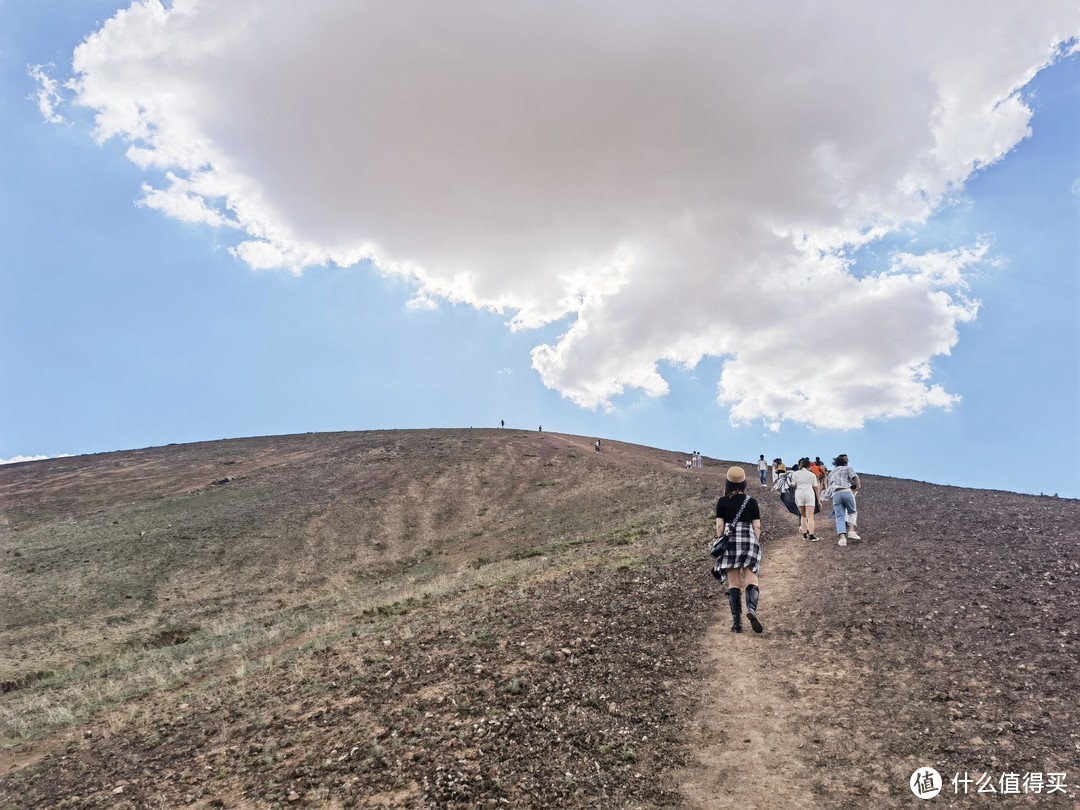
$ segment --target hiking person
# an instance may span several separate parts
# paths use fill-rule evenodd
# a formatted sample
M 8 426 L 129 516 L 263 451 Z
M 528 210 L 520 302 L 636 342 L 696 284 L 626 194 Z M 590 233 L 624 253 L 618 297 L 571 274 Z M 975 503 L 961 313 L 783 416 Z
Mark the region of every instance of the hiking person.
M 759 455 L 758 467 L 760 483 L 761 487 L 767 487 L 767 480 L 769 464 L 765 459 L 764 454 Z
M 856 509 L 855 494 L 861 486 L 857 473 L 850 465 L 846 454 L 841 454 L 833 460 L 834 468 L 828 475 L 828 485 L 824 497 L 832 497 L 839 546 L 847 546 L 847 539 L 858 540 L 862 539 L 856 530 L 857 513 Z
M 799 468 L 791 476 L 792 482 L 795 486 L 795 503 L 799 511 L 800 519 L 800 529 L 804 539 L 816 542 L 814 512 L 818 502 L 819 486 L 817 476 L 811 471 L 809 458 L 800 459 Z
M 730 538 L 724 551 L 715 564 L 714 571 L 719 570 L 728 586 L 727 594 L 733 619 L 731 632 L 742 633 L 742 613 L 741 596 L 744 589 L 746 600 L 746 614 L 755 633 L 762 633 L 763 626 L 757 615 L 759 594 L 758 575 L 761 558 L 761 528 L 760 509 L 756 500 L 746 494 L 746 475 L 742 467 L 732 467 L 727 471 L 724 495 L 718 501 L 716 509 L 716 537 L 720 537 L 730 523 Z
M 815 457 L 815 461 L 810 464 L 809 470 L 814 474 L 818 481 L 819 487 L 819 492 L 824 490 L 826 485 L 825 477 L 826 475 L 826 469 L 819 457 Z

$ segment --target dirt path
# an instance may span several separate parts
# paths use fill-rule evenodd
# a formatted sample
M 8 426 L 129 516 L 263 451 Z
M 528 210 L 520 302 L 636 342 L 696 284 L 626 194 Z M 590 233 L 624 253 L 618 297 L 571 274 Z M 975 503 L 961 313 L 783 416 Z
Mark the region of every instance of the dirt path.
M 770 631 L 771 606 L 783 604 L 796 586 L 796 575 L 804 570 L 809 545 L 790 532 L 786 523 L 773 522 L 774 542 L 766 540 L 762 567 L 760 614 L 766 629 L 762 635 L 754 634 L 747 623 L 743 635 L 730 633 L 730 613 L 721 588 L 717 588 L 714 620 L 702 641 L 710 672 L 694 697 L 700 710 L 691 722 L 689 743 L 696 761 L 675 775 L 690 808 L 815 807 L 810 769 L 803 755 L 805 741 L 795 727 L 796 705 L 773 675 L 793 656 L 790 639 L 782 640 Z

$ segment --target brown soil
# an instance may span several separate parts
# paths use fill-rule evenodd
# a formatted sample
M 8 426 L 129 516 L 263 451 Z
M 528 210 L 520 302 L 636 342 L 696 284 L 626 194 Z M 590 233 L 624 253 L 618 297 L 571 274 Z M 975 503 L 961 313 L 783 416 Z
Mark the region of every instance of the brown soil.
M 509 431 L 460 430 L 328 434 L 217 442 L 0 467 L 0 586 L 8 596 L 0 630 L 4 763 L 0 768 L 0 807 L 897 807 L 917 804 L 907 780 L 916 767 L 933 766 L 947 778 L 937 803 L 1074 807 L 1080 737 L 1076 714 L 1080 620 L 1080 502 L 960 489 L 865 475 L 860 505 L 860 541 L 840 549 L 821 515 L 818 544 L 802 541 L 774 495 L 758 489 L 766 529 L 761 604 L 765 634 L 732 634 L 723 592 L 707 573 L 706 540 L 726 464 L 708 459 L 704 470 L 685 471 L 681 454 L 607 441 L 598 455 L 590 438 Z M 121 660 L 134 672 L 165 658 L 178 662 L 175 679 L 81 711 L 58 724 L 17 725 L 39 705 L 66 700 L 65 683 L 113 679 Z M 961 773 L 1068 773 L 1064 794 L 956 797 L 949 779 Z

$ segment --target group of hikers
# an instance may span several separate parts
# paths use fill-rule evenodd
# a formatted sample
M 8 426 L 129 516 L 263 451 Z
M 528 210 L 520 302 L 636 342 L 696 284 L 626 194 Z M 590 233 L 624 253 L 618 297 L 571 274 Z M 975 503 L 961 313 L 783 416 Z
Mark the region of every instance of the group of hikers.
M 759 587 L 758 575 L 761 561 L 761 513 L 757 501 L 746 493 L 746 473 L 741 467 L 733 466 L 727 470 L 724 495 L 719 498 L 716 508 L 716 529 L 711 551 L 715 561 L 711 572 L 726 588 L 733 620 L 731 631 L 742 633 L 742 600 L 745 593 L 746 616 L 755 633 L 763 633 L 763 626 L 758 615 Z M 839 546 L 846 546 L 849 540 L 859 540 L 855 494 L 860 489 L 860 481 L 846 454 L 840 454 L 833 461 L 833 469 L 828 470 L 818 457 L 814 461 L 803 457 L 792 471 L 778 457 L 770 466 L 762 453 L 758 463 L 760 485 L 768 488 L 768 473 L 771 465 L 774 489 L 788 508 L 800 517 L 800 530 L 805 540 L 816 541 L 814 514 L 821 509 L 821 502 L 831 500 Z
M 771 468 L 773 476 L 773 487 L 786 507 L 800 519 L 800 530 L 804 539 L 814 542 L 818 540 L 815 531 L 815 513 L 820 512 L 822 503 L 831 501 L 837 528 L 838 545 L 845 546 L 848 539 L 861 540 L 856 530 L 857 517 L 854 494 L 859 485 L 857 474 L 850 466 L 846 455 L 842 454 L 833 460 L 834 468 L 831 472 L 818 456 L 812 461 L 807 457 L 801 458 L 793 469 L 788 469 L 780 458 L 774 459 Z M 762 454 L 759 458 L 759 473 L 762 487 L 768 486 L 766 479 L 767 463 Z

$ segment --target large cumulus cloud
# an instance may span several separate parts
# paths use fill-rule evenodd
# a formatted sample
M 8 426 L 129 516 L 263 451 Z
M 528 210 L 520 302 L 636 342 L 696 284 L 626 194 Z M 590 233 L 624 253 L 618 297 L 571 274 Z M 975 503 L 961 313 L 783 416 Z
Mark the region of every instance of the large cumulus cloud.
M 933 254 L 893 256 L 885 265 L 858 269 L 847 259 L 859 246 L 923 221 L 979 167 L 996 162 L 1029 133 L 1030 112 L 1019 93 L 1078 34 L 1080 14 L 1072 1 L 1031 4 L 968 2 L 721 3 L 552 0 L 542 3 L 326 0 L 177 0 L 170 6 L 144 0 L 117 14 L 75 50 L 70 86 L 77 103 L 95 110 L 98 138 L 126 138 L 130 157 L 149 172 L 143 203 L 173 217 L 243 230 L 235 255 L 258 270 L 373 260 L 384 272 L 414 278 L 420 306 L 450 300 L 507 313 L 510 329 L 530 329 L 570 316 L 568 329 L 554 345 L 537 345 L 532 362 L 545 383 L 584 406 L 605 406 L 624 391 L 666 392 L 660 360 L 692 366 L 708 355 L 725 358 L 717 394 L 736 422 L 792 420 L 823 426 L 846 426 L 950 405 L 954 397 L 933 382 L 931 361 L 956 345 L 958 325 L 977 316 L 977 302 L 966 297 L 965 274 L 987 260 L 986 245 L 951 246 Z M 811 316 L 831 326 L 828 357 L 796 325 Z

